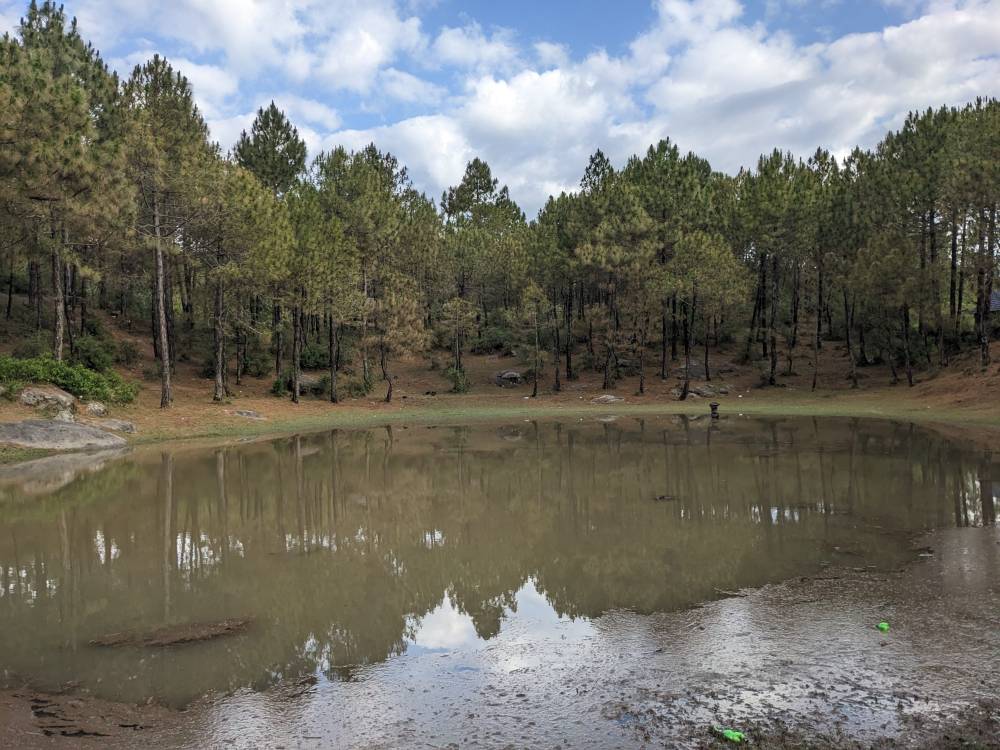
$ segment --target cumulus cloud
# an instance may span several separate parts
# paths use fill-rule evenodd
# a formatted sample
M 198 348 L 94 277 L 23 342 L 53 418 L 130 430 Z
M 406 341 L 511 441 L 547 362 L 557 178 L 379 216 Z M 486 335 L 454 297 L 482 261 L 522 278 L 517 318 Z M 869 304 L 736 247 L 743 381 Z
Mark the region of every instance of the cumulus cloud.
M 837 8 L 841 0 L 766 0 L 762 20 L 752 22 L 741 0 L 650 0 L 654 19 L 620 51 L 571 49 L 572 38 L 535 38 L 530 30 L 484 27 L 468 14 L 447 25 L 429 26 L 424 16 L 437 0 L 76 0 L 67 0 L 68 11 L 79 16 L 84 35 L 95 40 L 121 70 L 145 59 L 155 48 L 188 75 L 215 138 L 227 149 L 251 123 L 257 107 L 273 98 L 290 114 L 313 153 L 341 144 L 354 149 L 373 141 L 407 163 L 417 186 L 436 196 L 460 179 L 468 159 L 483 156 L 530 215 L 551 194 L 576 185 L 590 153 L 600 146 L 619 164 L 664 136 L 729 172 L 754 163 L 760 153 L 780 146 L 806 157 L 817 145 L 842 153 L 855 144 L 870 146 L 914 108 L 963 103 L 979 95 L 1000 95 L 1000 0 L 878 0 L 898 21 L 872 32 L 828 36 L 824 42 L 805 44 L 783 28 L 782 21 L 805 9 Z M 21 0 L 0 0 L 0 24 L 10 27 L 22 11 Z

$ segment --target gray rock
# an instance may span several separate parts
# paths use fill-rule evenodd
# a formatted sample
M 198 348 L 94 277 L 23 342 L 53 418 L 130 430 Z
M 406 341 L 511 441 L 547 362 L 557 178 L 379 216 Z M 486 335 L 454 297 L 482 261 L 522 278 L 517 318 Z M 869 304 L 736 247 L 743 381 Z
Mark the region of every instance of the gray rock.
M 605 394 L 592 399 L 591 403 L 596 404 L 611 404 L 623 402 L 623 398 L 609 394 Z
M 232 412 L 234 415 L 248 419 L 262 421 L 267 419 L 258 412 L 253 410 L 236 410 Z
M 703 398 L 709 398 L 717 395 L 716 389 L 710 385 L 704 384 L 706 385 L 697 386 L 691 389 L 692 393 Z
M 497 374 L 495 377 L 496 384 L 500 387 L 511 387 L 519 385 L 523 382 L 523 377 L 521 373 L 513 370 L 509 370 Z
M 92 424 L 104 430 L 109 430 L 115 432 L 121 432 L 130 434 L 134 434 L 137 430 L 135 424 L 129 421 L 111 418 L 105 418 L 107 419 L 95 420 Z
M 20 422 L 0 424 L 0 444 L 9 444 L 21 447 L 54 450 L 75 450 L 124 447 L 127 443 L 125 439 L 92 426 L 69 422 L 49 420 L 26 420 Z
M 20 402 L 24 405 L 39 408 L 48 408 L 61 411 L 75 409 L 75 397 L 55 386 L 29 386 L 20 393 Z
M 103 403 L 94 401 L 87 403 L 85 408 L 88 415 L 98 417 L 103 417 L 107 416 L 108 410 L 106 406 Z
M 67 422 L 71 423 L 76 421 L 73 411 L 69 409 L 61 409 L 53 415 L 53 419 L 60 422 Z

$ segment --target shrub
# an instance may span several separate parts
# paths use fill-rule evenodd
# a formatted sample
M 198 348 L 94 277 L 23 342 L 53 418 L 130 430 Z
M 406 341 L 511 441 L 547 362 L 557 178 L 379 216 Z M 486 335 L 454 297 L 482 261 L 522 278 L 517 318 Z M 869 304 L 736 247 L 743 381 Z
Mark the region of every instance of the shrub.
M 505 355 L 511 355 L 514 343 L 514 338 L 510 329 L 505 327 L 491 325 L 483 328 L 479 336 L 473 340 L 470 349 L 475 354 L 486 354 L 497 353 Z
M 110 369 L 114 363 L 115 357 L 112 344 L 92 335 L 87 335 L 78 339 L 76 343 L 75 361 L 94 371 L 104 372 Z
M 127 383 L 113 371 L 96 372 L 80 364 L 71 364 L 54 360 L 50 357 L 40 357 L 29 359 L 17 359 L 0 355 L 0 383 L 7 385 L 24 382 L 51 383 L 84 400 L 96 400 L 115 403 L 127 403 L 133 401 L 138 391 L 138 386 L 133 383 Z
M 457 393 L 465 393 L 469 391 L 471 387 L 471 383 L 464 369 L 459 369 L 451 366 L 444 374 L 445 378 L 452 384 L 452 392 Z
M 366 388 L 362 379 L 355 379 L 351 378 L 345 382 L 338 381 L 338 396 L 358 399 L 356 398 L 363 398 L 367 396 L 371 388 Z
M 262 348 L 253 348 L 247 353 L 245 374 L 255 378 L 262 378 L 268 375 L 273 364 L 271 355 L 267 351 Z
M 140 358 L 140 353 L 136 344 L 130 340 L 123 340 L 119 343 L 115 358 L 116 362 L 121 365 L 130 368 L 135 366 L 138 362 Z
M 301 356 L 301 368 L 311 370 L 328 368 L 329 364 L 329 355 L 327 346 L 314 343 L 309 343 L 304 346 Z
M 50 335 L 40 332 L 36 332 L 33 336 L 26 337 L 15 346 L 12 353 L 15 358 L 22 359 L 29 359 L 49 355 L 51 354 L 51 339 Z

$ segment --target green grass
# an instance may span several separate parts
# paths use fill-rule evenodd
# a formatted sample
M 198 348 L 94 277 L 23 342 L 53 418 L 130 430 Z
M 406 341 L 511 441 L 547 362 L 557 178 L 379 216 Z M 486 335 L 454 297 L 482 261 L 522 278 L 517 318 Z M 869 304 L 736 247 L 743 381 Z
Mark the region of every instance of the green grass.
M 32 449 L 0 444 L 0 465 L 14 464 L 51 455 L 57 451 L 43 449 Z
M 588 402 L 577 404 L 530 403 L 520 404 L 464 403 L 470 399 L 455 399 L 459 403 L 447 404 L 407 407 L 389 412 L 362 410 L 348 406 L 331 407 L 330 414 L 238 424 L 209 425 L 181 436 L 167 432 L 148 432 L 133 441 L 138 444 L 201 438 L 229 438 L 272 435 L 340 428 L 360 428 L 399 424 L 483 422 L 522 419 L 584 418 L 611 415 L 630 417 L 683 415 L 708 415 L 708 401 L 671 402 L 664 404 L 645 404 L 593 405 Z M 829 417 L 868 418 L 995 428 L 1000 428 L 1000 413 L 977 412 L 955 409 L 931 409 L 919 406 L 910 401 L 879 398 L 878 406 L 859 402 L 849 396 L 821 396 L 805 401 L 781 400 L 773 398 L 755 400 L 730 398 L 721 401 L 720 414 L 728 417 L 739 415 L 767 417 Z

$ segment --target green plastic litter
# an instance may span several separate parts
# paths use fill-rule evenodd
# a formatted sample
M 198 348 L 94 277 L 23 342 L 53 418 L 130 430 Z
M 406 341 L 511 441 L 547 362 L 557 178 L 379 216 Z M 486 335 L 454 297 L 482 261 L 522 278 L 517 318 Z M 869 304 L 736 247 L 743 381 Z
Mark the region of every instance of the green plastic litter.
M 735 743 L 743 743 L 745 740 L 745 735 L 741 732 L 736 730 L 725 728 L 715 728 L 718 735 L 728 741 Z
M 890 627 L 889 622 L 883 621 L 878 623 L 877 628 L 880 631 L 884 633 L 889 631 Z

